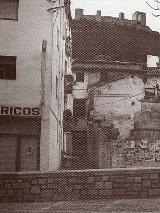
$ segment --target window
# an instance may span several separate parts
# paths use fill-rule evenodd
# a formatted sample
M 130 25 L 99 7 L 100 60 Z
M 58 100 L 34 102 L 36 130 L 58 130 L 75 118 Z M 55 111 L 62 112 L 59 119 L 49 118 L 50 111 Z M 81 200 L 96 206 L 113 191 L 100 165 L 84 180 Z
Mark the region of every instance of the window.
M 14 56 L 0 56 L 0 79 L 11 80 L 16 80 L 16 57 Z
M 108 73 L 104 71 L 101 72 L 100 81 L 103 82 L 107 82 L 108 80 Z
M 76 82 L 84 82 L 84 73 L 82 72 L 77 72 L 76 75 Z
M 80 118 L 84 118 L 85 116 L 85 101 L 87 100 L 83 99 L 74 99 L 73 104 L 73 113 L 74 117 Z
M 13 20 L 18 20 L 18 12 L 19 0 L 0 0 L 0 19 Z

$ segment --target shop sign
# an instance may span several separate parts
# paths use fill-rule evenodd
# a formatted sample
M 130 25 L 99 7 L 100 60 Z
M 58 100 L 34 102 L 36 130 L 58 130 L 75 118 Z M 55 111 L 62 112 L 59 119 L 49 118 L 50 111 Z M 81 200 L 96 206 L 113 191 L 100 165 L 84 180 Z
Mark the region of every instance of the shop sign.
M 12 106 L 0 106 L 0 115 L 3 116 L 40 116 L 40 109 L 37 107 L 28 107 Z

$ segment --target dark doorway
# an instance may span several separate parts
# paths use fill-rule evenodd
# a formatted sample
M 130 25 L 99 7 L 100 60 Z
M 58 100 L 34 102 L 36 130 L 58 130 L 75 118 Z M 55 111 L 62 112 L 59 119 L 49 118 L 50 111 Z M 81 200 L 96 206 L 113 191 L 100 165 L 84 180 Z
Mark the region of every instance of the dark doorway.
M 73 134 L 73 145 L 72 147 L 74 160 L 73 158 L 73 169 L 86 169 L 87 167 L 88 160 L 87 143 L 87 132 L 85 131 L 75 131 Z

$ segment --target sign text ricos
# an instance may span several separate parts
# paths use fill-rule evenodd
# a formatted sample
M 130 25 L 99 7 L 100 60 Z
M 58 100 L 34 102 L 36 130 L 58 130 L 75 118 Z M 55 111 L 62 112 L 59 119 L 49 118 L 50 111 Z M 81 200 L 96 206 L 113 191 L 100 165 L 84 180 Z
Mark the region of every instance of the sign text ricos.
M 0 115 L 7 116 L 40 116 L 40 108 L 36 107 L 28 107 L 12 106 L 0 106 Z

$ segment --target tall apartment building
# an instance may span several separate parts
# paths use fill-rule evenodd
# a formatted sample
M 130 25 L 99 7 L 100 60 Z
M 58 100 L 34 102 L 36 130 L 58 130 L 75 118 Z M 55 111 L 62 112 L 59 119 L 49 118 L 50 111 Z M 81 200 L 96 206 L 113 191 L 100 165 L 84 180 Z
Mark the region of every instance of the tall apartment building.
M 52 171 L 60 168 L 61 164 L 61 151 L 66 148 L 66 133 L 63 133 L 63 112 L 72 108 L 72 96 L 71 91 L 64 93 L 66 81 L 71 89 L 70 82 L 66 80 L 71 79 L 71 39 L 70 22 L 71 18 L 70 11 L 70 0 L 64 0 L 50 1 L 44 0 L 2 0 L 0 3 L 0 92 L 0 172 L 31 171 Z

